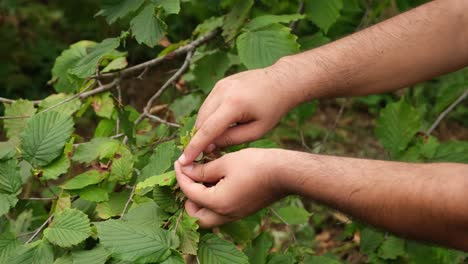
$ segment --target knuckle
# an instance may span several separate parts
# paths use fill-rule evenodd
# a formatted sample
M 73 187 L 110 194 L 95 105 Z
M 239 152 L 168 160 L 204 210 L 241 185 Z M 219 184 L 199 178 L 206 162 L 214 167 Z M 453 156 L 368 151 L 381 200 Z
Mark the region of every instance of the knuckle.
M 231 136 L 227 134 L 227 135 L 224 136 L 224 142 L 225 146 L 229 146 L 234 144 L 234 142 Z

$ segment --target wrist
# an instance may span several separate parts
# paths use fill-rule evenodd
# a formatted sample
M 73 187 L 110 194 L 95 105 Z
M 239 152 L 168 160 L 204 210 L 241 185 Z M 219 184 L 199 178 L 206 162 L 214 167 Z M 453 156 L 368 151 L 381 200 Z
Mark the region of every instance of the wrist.
M 274 192 L 278 193 L 282 196 L 297 194 L 299 189 L 297 185 L 298 181 L 297 167 L 296 169 L 295 161 L 301 153 L 300 152 L 281 149 L 267 149 L 268 153 L 268 158 L 270 165 L 270 169 L 268 173 L 269 181 L 270 185 Z

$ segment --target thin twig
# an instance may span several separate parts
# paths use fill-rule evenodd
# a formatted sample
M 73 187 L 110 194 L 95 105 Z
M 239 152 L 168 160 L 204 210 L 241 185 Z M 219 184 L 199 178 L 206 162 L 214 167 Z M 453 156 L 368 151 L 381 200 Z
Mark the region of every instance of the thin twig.
M 269 208 L 272 213 L 284 224 L 289 227 L 291 227 L 289 223 L 277 213 L 274 209 L 270 207 L 271 208 Z M 295 235 L 295 231 L 293 229 L 292 231 L 292 237 L 295 244 L 297 244 L 297 239 Z
M 80 95 L 80 99 L 84 99 L 91 96 L 111 89 L 117 84 L 121 81 L 119 80 L 121 79 L 117 78 L 110 83 L 100 86 L 97 88 L 85 93 L 83 93 Z
M 431 126 L 426 132 L 427 135 L 430 135 L 433 131 L 446 116 L 459 104 L 468 96 L 468 87 L 453 103 L 442 112 Z
M 24 243 L 27 244 L 34 240 L 34 239 L 47 225 L 51 221 L 54 216 L 53 212 L 42 225 L 37 229 L 36 230 L 33 234 L 33 235 Z
M 117 72 L 106 73 L 99 76 L 93 76 L 93 78 L 106 78 L 118 76 L 125 77 L 130 75 L 136 72 L 144 71 L 145 68 L 153 67 L 157 65 L 166 60 L 182 54 L 187 53 L 202 45 L 216 36 L 219 32 L 219 30 L 215 30 L 187 44 L 164 56 L 153 59 L 131 67 L 121 70 Z
M 327 142 L 330 135 L 334 133 L 339 121 L 340 120 L 345 108 L 347 101 L 345 98 L 341 105 L 338 113 L 333 124 L 333 125 L 327 132 L 321 143 L 317 152 L 318 153 L 322 152 Z
M 183 214 L 185 210 L 186 209 L 182 209 L 182 210 L 177 219 L 174 230 L 177 232 L 177 229 L 179 225 L 182 218 Z
M 135 184 L 132 188 L 130 195 L 122 211 L 120 218 L 121 220 L 124 217 L 128 207 L 129 207 L 130 204 L 133 199 L 135 193 L 136 185 L 138 184 Z
M 299 4 L 297 11 L 298 14 L 303 14 L 305 10 L 304 9 L 305 5 L 304 7 L 304 1 L 300 1 Z M 294 32 L 297 28 L 297 27 L 299 20 L 295 20 L 291 22 L 289 26 L 290 27 L 292 32 Z
M 46 201 L 57 200 L 58 198 L 40 197 L 28 197 L 24 198 L 20 198 L 20 200 L 42 200 Z
M 94 84 L 94 82 L 90 82 L 82 91 L 66 99 L 43 110 L 40 112 L 46 112 L 51 110 L 55 108 L 73 100 L 81 97 L 87 90 L 91 89 L 91 88 Z
M 16 100 L 6 98 L 2 97 L 0 97 L 0 102 L 10 104 L 14 103 Z M 34 105 L 38 105 L 41 101 L 42 100 L 33 100 L 35 101 L 31 101 Z
M 149 114 L 144 115 L 148 118 L 153 121 L 164 124 L 169 126 L 176 127 L 180 127 L 180 125 L 179 124 L 167 121 L 157 116 L 153 115 Z

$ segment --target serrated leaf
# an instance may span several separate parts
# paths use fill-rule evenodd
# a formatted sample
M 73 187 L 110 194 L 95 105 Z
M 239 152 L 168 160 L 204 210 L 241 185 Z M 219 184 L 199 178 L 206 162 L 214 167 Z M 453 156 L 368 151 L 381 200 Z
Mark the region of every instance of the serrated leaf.
M 124 220 L 137 224 L 144 225 L 144 226 L 151 225 L 161 226 L 164 220 L 167 220 L 169 216 L 163 210 L 163 209 L 158 206 L 154 201 L 150 200 L 150 201 L 135 205 L 131 208 L 125 216 Z
M 94 138 L 105 137 L 109 137 L 114 134 L 115 134 L 116 122 L 112 120 L 108 119 L 102 119 L 98 124 L 94 133 L 93 139 Z
M 198 231 L 197 231 L 199 227 L 197 223 L 198 219 L 192 217 L 187 214 L 184 209 L 183 215 L 179 220 L 175 220 L 171 222 L 170 228 L 175 231 L 178 236 L 180 240 L 180 246 L 179 248 L 183 255 L 189 254 L 192 255 L 197 255 L 198 245 L 200 239 L 200 235 Z M 175 230 L 176 224 L 178 229 Z
M 118 19 L 123 18 L 132 12 L 137 10 L 146 0 L 108 0 L 104 1 L 102 9 L 95 15 L 105 16 L 108 24 L 111 24 L 118 20 Z
M 54 254 L 52 246 L 46 241 L 40 240 L 35 242 L 34 242 L 25 246 L 21 246 L 9 259 L 6 263 L 11 264 L 49 264 L 53 263 L 54 259 Z
M 7 213 L 8 213 L 9 210 L 15 206 L 18 200 L 15 195 L 7 194 L 0 193 L 0 217 Z
M 8 141 L 6 142 L 0 142 L 0 161 L 5 160 L 7 160 L 13 158 L 16 153 L 15 147 L 13 143 Z
M 126 203 L 129 198 L 129 192 L 123 191 L 125 192 L 114 193 L 110 193 L 109 196 L 109 200 L 105 202 L 99 203 L 98 203 L 96 207 L 96 211 L 98 215 L 101 219 L 107 219 L 116 216 L 120 216 Z
M 190 115 L 197 110 L 198 110 L 201 105 L 202 101 L 201 97 L 195 94 L 190 94 L 185 96 L 178 98 L 170 105 L 169 109 L 173 112 L 176 119 L 179 120 L 184 117 Z
M 65 182 L 61 187 L 66 190 L 72 190 L 81 189 L 87 186 L 92 185 L 99 183 L 108 177 L 108 173 L 106 172 L 100 172 L 96 170 L 90 170 L 81 174 L 80 174 Z
M 391 103 L 386 106 L 381 112 L 376 125 L 376 133 L 379 140 L 381 142 L 385 149 L 389 151 L 392 157 L 396 157 L 398 153 L 406 149 L 406 148 L 415 135 L 419 130 L 421 126 L 421 115 L 418 110 L 410 105 L 402 98 L 399 102 Z
M 179 207 L 177 202 L 176 199 L 175 195 L 172 190 L 169 186 L 155 186 L 153 190 L 153 198 L 156 203 L 167 212 L 174 213 L 178 210 Z
M 343 7 L 343 0 L 306 0 L 305 3 L 305 13 L 309 19 L 317 25 L 321 29 L 326 33 L 327 33 L 331 26 L 337 21 L 340 16 L 340 12 Z
M 70 69 L 69 73 L 83 79 L 91 76 L 97 72 L 98 65 L 105 56 L 115 52 L 115 50 L 120 44 L 120 38 L 108 38 L 99 43 L 90 49 L 90 52 L 76 63 L 76 66 Z
M 267 263 L 270 264 L 292 264 L 296 263 L 294 256 L 295 255 L 290 252 L 288 252 L 283 254 L 275 253 L 273 254 Z
M 35 115 L 30 119 L 24 131 L 21 136 L 21 147 L 23 151 L 23 156 L 25 160 L 29 161 L 32 165 L 41 167 L 47 165 L 55 159 L 61 154 L 66 143 L 69 139 L 73 131 L 73 126 L 74 126 L 72 118 L 68 115 L 52 111 L 47 112 L 42 112 Z
M 113 60 L 106 66 L 104 68 L 101 72 L 104 73 L 110 72 L 112 71 L 119 70 L 123 69 L 127 67 L 128 63 L 127 59 L 124 57 L 120 57 Z
M 166 14 L 178 14 L 180 10 L 180 0 L 151 0 L 151 2 L 157 6 L 162 7 L 164 10 Z
M 394 260 L 398 258 L 399 256 L 403 256 L 406 254 L 405 249 L 405 242 L 403 239 L 395 237 L 396 236 L 389 236 L 382 244 L 379 249 L 379 253 L 378 254 L 380 258 Z
M 31 116 L 36 113 L 36 109 L 33 103 L 29 101 L 20 99 L 11 104 L 5 104 L 5 117 L 23 117 L 25 118 L 8 119 L 3 121 L 4 123 L 4 128 L 6 132 L 7 137 L 11 140 L 11 142 L 15 144 L 19 142 L 18 138 L 20 134 L 24 131 Z
M 65 255 L 61 257 L 56 259 L 53 264 L 74 264 L 71 255 Z
M 68 170 L 70 167 L 71 163 L 69 158 L 66 154 L 62 154 L 61 156 L 48 165 L 42 168 L 42 179 L 45 180 L 53 180 L 58 179 L 59 176 L 68 172 Z
M 90 222 L 86 214 L 78 210 L 68 208 L 57 214 L 55 216 L 53 220 L 49 226 L 44 231 L 44 237 L 52 243 L 61 247 L 70 247 L 78 244 L 83 241 L 91 235 L 91 231 Z
M 227 223 L 221 226 L 220 229 L 223 233 L 228 234 L 233 240 L 235 242 L 239 244 L 244 244 L 254 239 L 257 234 L 257 229 L 260 225 L 262 220 L 263 214 L 260 210 L 259 212 L 239 220 Z
M 434 155 L 429 161 L 436 162 L 449 162 L 468 163 L 468 142 L 464 141 L 450 141 L 442 143 L 438 146 L 436 151 Z
M 90 250 L 84 250 L 76 251 L 72 252 L 71 257 L 73 261 L 73 264 L 104 264 L 109 258 L 111 254 L 112 253 L 105 249 L 102 245 L 98 244 L 97 246 Z
M 183 257 L 180 253 L 176 252 L 173 252 L 171 256 L 162 262 L 160 263 L 163 264 L 184 264 L 186 263 Z
M 222 27 L 223 23 L 224 17 L 220 16 L 222 17 L 212 17 L 205 20 L 201 23 L 197 25 L 197 26 L 193 32 L 193 34 L 198 35 L 202 35 L 212 31 L 218 28 Z
M 1 161 L 0 162 L 0 193 L 12 194 L 16 194 L 18 192 L 21 187 L 22 183 L 18 168 L 17 169 L 17 164 L 16 160 L 11 159 L 13 160 Z
M 153 153 L 150 158 L 147 165 L 142 169 L 138 181 L 143 181 L 153 176 L 161 174 L 165 172 L 172 166 L 175 150 L 175 145 L 174 141 L 169 141 L 160 144 L 155 148 Z
M 361 231 L 360 238 L 361 236 L 360 244 L 360 248 L 361 252 L 367 255 L 369 255 L 373 253 L 381 244 L 384 240 L 384 234 L 374 229 L 370 228 L 366 228 Z
M 254 18 L 250 21 L 244 26 L 244 29 L 252 31 L 255 30 L 261 29 L 261 28 L 269 26 L 273 24 L 284 23 L 289 23 L 293 21 L 299 20 L 304 18 L 305 16 L 301 14 L 291 14 L 287 15 L 265 15 L 259 16 Z
M 104 202 L 109 200 L 109 196 L 107 190 L 97 186 L 87 186 L 79 191 L 79 195 L 82 199 L 93 202 Z
M 168 231 L 159 228 L 153 225 L 145 226 L 119 220 L 106 220 L 108 221 L 95 223 L 101 244 L 108 249 L 113 252 L 113 257 L 118 259 L 136 262 L 159 262 L 168 258 L 171 254 L 171 243 Z
M 41 101 L 39 105 L 39 112 L 44 110 L 50 107 L 57 105 L 59 106 L 50 109 L 53 111 L 68 115 L 71 115 L 80 109 L 81 105 L 81 101 L 77 98 L 74 99 L 64 104 L 58 105 L 58 104 L 66 100 L 70 99 L 73 95 L 62 94 L 64 93 L 60 93 L 58 94 L 54 94 L 48 97 Z
M 141 12 L 130 21 L 130 27 L 132 31 L 132 35 L 134 36 L 138 43 L 142 44 L 143 43 L 150 47 L 155 47 L 164 36 L 166 31 L 167 26 L 156 14 L 155 10 L 156 6 L 152 4 L 147 4 L 141 11 Z
M 207 94 L 212 90 L 216 83 L 218 81 L 223 78 L 230 65 L 230 61 L 226 52 L 217 51 L 215 52 L 204 56 L 196 62 L 195 67 L 193 71 L 195 78 L 195 82 L 198 87 L 203 90 L 204 93 Z
M 253 5 L 254 1 L 252 0 L 241 0 L 236 2 L 236 3 L 231 10 L 225 17 L 223 23 L 223 30 L 222 34 L 226 42 L 229 42 L 235 38 L 243 24 L 244 24 L 250 10 Z
M 268 255 L 272 246 L 273 246 L 273 239 L 269 233 L 265 232 L 263 232 L 252 242 L 252 246 L 251 247 L 246 249 L 245 251 L 249 258 L 249 263 L 252 264 L 263 264 L 267 263 Z
M 16 251 L 20 245 L 19 241 L 18 241 L 13 233 L 9 232 L 3 232 L 0 236 L 0 263 L 8 263 L 7 260 L 8 260 L 10 256 L 14 255 Z
M 175 173 L 175 171 L 171 171 L 158 175 L 152 176 L 148 178 L 144 181 L 138 183 L 136 189 L 135 188 L 135 193 L 141 196 L 149 192 L 153 187 L 158 186 L 174 186 L 176 182 Z
M 465 253 L 449 249 L 437 247 L 411 241 L 408 240 L 406 250 L 409 261 L 409 263 L 414 264 L 443 264 L 462 263 L 465 257 Z
M 81 41 L 72 45 L 66 50 L 63 51 L 59 57 L 57 57 L 54 65 L 52 69 L 52 79 L 55 91 L 62 93 L 72 93 L 77 91 L 84 81 L 70 75 L 69 75 L 68 71 L 76 65 L 80 59 L 87 55 L 86 49 L 90 47 L 95 45 L 97 43 L 90 41 Z
M 109 180 L 118 182 L 123 184 L 129 182 L 133 174 L 134 159 L 133 155 L 127 147 L 122 146 L 117 153 L 114 159 L 111 167 L 111 171 L 110 175 Z
M 116 140 L 108 138 L 94 138 L 89 142 L 81 144 L 77 147 L 72 158 L 72 160 L 79 162 L 85 163 L 89 163 L 94 160 L 108 158 L 112 158 L 118 150 L 120 146 L 120 142 Z
M 323 256 L 313 256 L 307 255 L 309 256 L 306 256 L 303 262 L 305 264 L 343 264 L 340 261 L 329 257 Z
M 241 34 L 237 39 L 237 49 L 241 62 L 249 69 L 263 68 L 271 65 L 277 61 L 281 57 L 295 53 L 299 51 L 299 46 L 296 41 L 297 37 L 290 33 L 290 29 L 286 27 L 278 25 L 273 25 L 257 31 L 248 31 Z
M 242 263 L 249 264 L 248 257 L 244 253 L 238 250 L 234 244 L 228 241 L 222 239 L 215 234 L 209 233 L 202 237 L 199 245 L 198 256 L 201 264 L 232 264 L 230 263 L 244 264 Z

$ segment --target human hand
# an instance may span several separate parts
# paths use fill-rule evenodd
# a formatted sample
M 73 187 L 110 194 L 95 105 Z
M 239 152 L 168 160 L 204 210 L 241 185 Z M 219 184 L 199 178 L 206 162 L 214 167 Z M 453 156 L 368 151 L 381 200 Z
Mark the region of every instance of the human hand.
M 270 149 L 256 149 L 252 148 L 230 153 L 218 159 L 205 164 L 192 164 L 183 167 L 177 160 L 175 166 L 176 176 L 180 187 L 188 198 L 185 207 L 188 214 L 199 219 L 199 226 L 209 228 L 240 219 L 261 209 L 286 195 L 285 186 L 279 182 L 280 174 L 276 165 L 281 164 L 278 159 L 282 150 Z M 203 184 L 216 184 L 211 187 L 207 187 Z
M 216 147 L 224 147 L 251 141 L 259 138 L 278 123 L 282 116 L 294 106 L 293 92 L 283 88 L 277 78 L 282 74 L 272 66 L 267 68 L 247 71 L 230 76 L 218 82 L 201 107 L 195 125 L 197 132 L 184 151 L 183 155 L 178 159 L 182 165 L 190 164 L 202 151 L 210 152 Z

